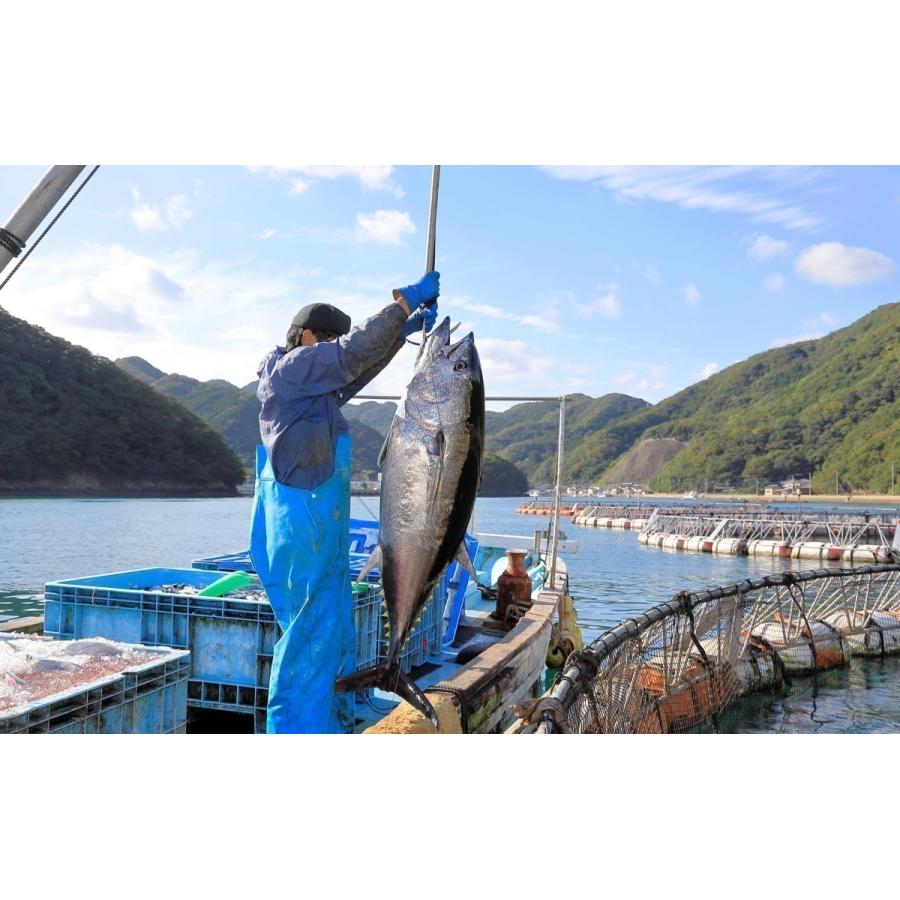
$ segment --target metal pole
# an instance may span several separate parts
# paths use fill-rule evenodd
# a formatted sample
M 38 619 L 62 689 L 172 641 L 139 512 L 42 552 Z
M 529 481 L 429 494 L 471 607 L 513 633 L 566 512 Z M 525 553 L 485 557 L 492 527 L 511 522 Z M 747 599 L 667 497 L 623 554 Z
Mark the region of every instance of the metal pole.
M 49 168 L 37 184 L 8 220 L 0 234 L 0 272 L 24 249 L 26 242 L 84 169 L 86 166 L 54 166 Z
M 561 505 L 561 491 L 563 475 L 564 449 L 565 412 L 566 404 L 566 396 L 562 395 L 560 399 L 557 470 L 554 519 L 552 541 L 550 579 L 551 589 L 555 589 L 555 583 L 559 536 L 559 517 Z
M 425 273 L 435 271 L 435 258 L 436 224 L 440 175 L 440 166 L 435 164 L 432 168 L 431 195 L 426 250 Z
M 523 402 L 530 401 L 558 401 L 560 396 L 486 396 L 486 402 L 505 401 Z M 352 399 L 357 400 L 388 401 L 395 401 L 401 399 L 401 395 L 376 395 L 358 394 Z

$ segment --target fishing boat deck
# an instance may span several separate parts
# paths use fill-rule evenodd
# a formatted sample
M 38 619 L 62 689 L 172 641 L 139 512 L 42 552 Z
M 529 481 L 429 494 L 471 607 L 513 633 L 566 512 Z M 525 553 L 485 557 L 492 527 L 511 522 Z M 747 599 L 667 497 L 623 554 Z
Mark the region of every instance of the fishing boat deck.
M 499 729 L 510 715 L 511 706 L 535 692 L 545 668 L 554 612 L 568 582 L 561 559 L 557 565 L 557 590 L 548 590 L 545 540 L 536 543 L 528 552 L 525 565 L 532 581 L 532 606 L 512 629 L 504 626 L 491 616 L 496 604 L 492 595 L 484 596 L 476 584 L 468 584 L 461 616 L 459 603 L 447 603 L 449 618 L 444 621 L 443 633 L 455 636 L 449 645 L 437 651 L 431 643 L 428 657 L 409 674 L 440 712 L 442 731 L 486 731 Z M 394 695 L 378 690 L 358 695 L 356 731 L 433 731 L 430 722 Z M 477 550 L 474 557 L 479 584 L 496 586 L 497 577 L 506 567 L 506 549 L 528 546 L 528 538 L 512 535 L 477 534 Z M 244 720 L 254 721 L 246 710 L 225 706 L 226 699 L 217 704 L 191 709 L 191 724 L 188 730 L 243 731 Z M 0 631 L 43 631 L 43 616 L 3 622 Z M 217 565 L 234 569 L 245 564 L 244 555 L 237 554 L 214 559 Z M 185 580 L 190 572 L 213 578 L 220 573 L 195 570 L 178 570 L 178 576 Z M 561 541 L 562 552 L 577 552 L 577 542 Z M 137 577 L 135 584 L 143 584 L 144 573 L 124 573 L 128 578 Z M 231 663 L 242 666 L 243 658 L 237 650 Z M 448 623 L 460 615 L 455 631 Z M 91 628 L 99 632 L 105 631 L 95 623 Z M 250 643 L 257 649 L 257 638 Z M 237 631 L 229 640 L 237 640 Z
M 493 601 L 467 598 L 466 619 L 460 624 L 458 638 L 436 660 L 411 671 L 412 678 L 428 696 L 439 716 L 442 731 L 487 732 L 501 728 L 511 717 L 512 706 L 523 699 L 537 695 L 546 660 L 552 626 L 559 600 L 568 587 L 565 568 L 560 561 L 554 588 L 547 584 L 537 587 L 532 595 L 533 605 L 511 630 L 502 629 L 490 615 L 494 607 Z M 357 703 L 358 731 L 377 733 L 430 733 L 434 730 L 425 717 L 405 702 L 398 702 L 394 695 L 376 691 L 371 699 Z

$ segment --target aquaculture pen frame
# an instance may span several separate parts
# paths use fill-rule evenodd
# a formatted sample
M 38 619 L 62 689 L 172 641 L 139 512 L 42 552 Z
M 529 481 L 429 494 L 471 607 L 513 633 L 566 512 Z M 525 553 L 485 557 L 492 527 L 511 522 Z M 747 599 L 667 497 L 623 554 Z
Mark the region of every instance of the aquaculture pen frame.
M 778 687 L 795 676 L 815 676 L 817 672 L 843 665 L 852 655 L 877 656 L 900 653 L 900 565 L 893 564 L 841 569 L 808 570 L 771 575 L 699 592 L 685 591 L 604 633 L 581 652 L 572 654 L 547 695 L 520 708 L 520 721 L 510 730 L 522 733 L 672 733 L 718 723 L 718 716 L 739 696 Z

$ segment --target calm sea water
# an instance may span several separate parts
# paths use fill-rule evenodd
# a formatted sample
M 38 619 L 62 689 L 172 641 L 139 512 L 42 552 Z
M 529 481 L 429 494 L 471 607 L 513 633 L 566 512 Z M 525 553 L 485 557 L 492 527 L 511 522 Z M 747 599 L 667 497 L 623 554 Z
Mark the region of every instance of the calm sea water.
M 58 579 L 151 566 L 189 567 L 192 559 L 246 549 L 252 499 L 41 499 L 0 499 L 0 619 L 41 612 L 43 583 Z M 639 545 L 634 532 L 584 528 L 564 522 L 564 531 L 581 546 L 576 554 L 565 558 L 585 640 L 681 590 L 719 585 L 784 569 L 804 562 L 664 551 Z M 770 731 L 775 730 L 882 731 L 900 728 L 900 661 L 855 661 L 849 668 L 820 677 L 816 685 L 797 682 L 788 696 L 745 699 L 730 720 L 729 730 Z M 478 531 L 520 535 L 529 543 L 535 527 L 546 527 L 546 518 L 515 515 L 516 499 L 495 498 L 479 500 L 476 509 Z M 378 514 L 378 498 L 352 498 L 352 514 L 360 518 Z

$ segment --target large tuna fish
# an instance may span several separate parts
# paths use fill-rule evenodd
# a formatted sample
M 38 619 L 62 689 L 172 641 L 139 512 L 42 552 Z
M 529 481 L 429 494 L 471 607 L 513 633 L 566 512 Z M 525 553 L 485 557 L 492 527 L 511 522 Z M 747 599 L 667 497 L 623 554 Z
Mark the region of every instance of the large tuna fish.
M 435 711 L 422 692 L 400 669 L 400 653 L 406 637 L 445 567 L 456 557 L 475 576 L 463 539 L 475 501 L 481 475 L 484 435 L 484 387 L 478 354 L 471 333 L 451 345 L 449 318 L 445 318 L 424 341 L 416 361 L 415 372 L 398 407 L 381 454 L 382 481 L 379 543 L 362 574 L 378 565 L 382 577 L 390 630 L 386 662 L 337 681 L 337 690 L 355 690 L 373 686 L 399 694 L 438 725 Z

